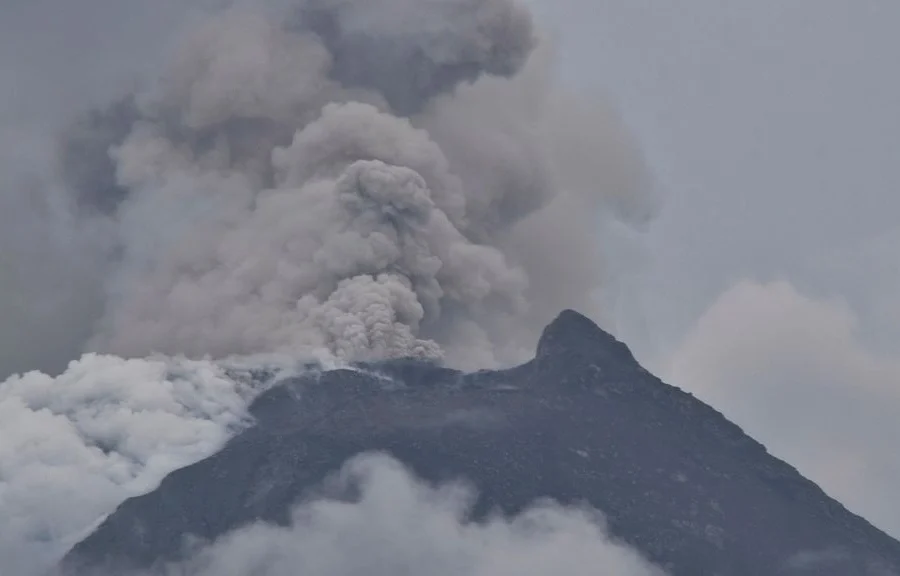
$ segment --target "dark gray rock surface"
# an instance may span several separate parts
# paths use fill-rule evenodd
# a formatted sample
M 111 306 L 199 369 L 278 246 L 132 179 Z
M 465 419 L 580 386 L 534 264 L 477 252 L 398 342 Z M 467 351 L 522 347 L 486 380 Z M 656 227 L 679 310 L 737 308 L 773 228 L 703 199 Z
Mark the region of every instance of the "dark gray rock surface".
M 75 547 L 62 563 L 69 574 L 91 567 L 147 567 L 179 557 L 188 534 L 210 540 L 256 520 L 288 523 L 292 507 L 353 455 L 371 451 L 387 451 L 431 482 L 466 478 L 480 491 L 475 516 L 498 509 L 512 514 L 547 496 L 563 503 L 589 503 L 606 514 L 611 534 L 628 542 L 675 576 L 811 574 L 829 576 L 900 574 L 900 544 L 849 511 L 706 404 L 654 377 L 638 365 L 626 346 L 577 313 L 566 310 L 544 331 L 534 361 L 512 369 L 468 374 L 407 360 L 364 366 L 362 371 L 337 370 L 286 381 L 258 398 L 251 409 L 258 423 L 232 440 L 216 455 L 169 475 L 155 492 L 126 501 L 94 533 Z

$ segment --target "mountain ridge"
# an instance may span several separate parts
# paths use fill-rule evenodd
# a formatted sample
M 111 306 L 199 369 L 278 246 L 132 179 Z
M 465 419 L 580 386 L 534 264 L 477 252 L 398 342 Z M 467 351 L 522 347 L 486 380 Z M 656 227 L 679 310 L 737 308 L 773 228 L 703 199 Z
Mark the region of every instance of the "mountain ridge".
M 347 460 L 363 452 L 388 452 L 432 484 L 464 478 L 479 490 L 472 515 L 480 519 L 494 509 L 513 515 L 540 498 L 551 498 L 565 505 L 585 501 L 605 514 L 611 533 L 675 576 L 784 574 L 859 575 L 896 574 L 900 568 L 900 544 L 834 500 L 717 411 L 682 390 L 665 383 L 639 366 L 627 346 L 577 312 L 565 309 L 543 331 L 533 360 L 506 370 L 465 373 L 421 361 L 395 360 L 290 378 L 260 396 L 250 408 L 256 424 L 230 441 L 220 453 L 169 475 L 154 492 L 128 500 L 63 559 L 65 574 L 79 574 L 94 566 L 149 569 L 181 558 L 188 535 L 209 541 L 255 521 L 289 524 L 291 507 L 308 496 Z

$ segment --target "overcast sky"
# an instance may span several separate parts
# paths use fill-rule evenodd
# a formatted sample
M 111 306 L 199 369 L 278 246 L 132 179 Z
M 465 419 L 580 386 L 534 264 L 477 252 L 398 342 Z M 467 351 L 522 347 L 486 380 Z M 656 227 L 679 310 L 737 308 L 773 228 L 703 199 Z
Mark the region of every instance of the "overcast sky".
M 616 331 L 647 365 L 673 382 L 699 394 L 854 509 L 900 537 L 900 383 L 900 164 L 900 82 L 895 59 L 900 50 L 900 4 L 894 0 L 683 0 L 675 4 L 651 0 L 533 0 L 542 21 L 561 38 L 563 71 L 568 82 L 583 93 L 601 92 L 617 105 L 645 157 L 664 205 L 640 245 L 646 257 L 621 300 Z M 3 20 L 17 24 L 0 28 L 0 69 L 15 73 L 2 87 L 0 122 L 8 132 L 28 124 L 15 148 L 0 148 L 3 162 L 27 157 L 35 111 L 59 115 L 45 120 L 48 127 L 141 73 L 134 62 L 150 65 L 162 32 L 182 16 L 179 2 L 118 2 L 86 0 L 77 3 L 7 0 Z
M 900 81 L 894 65 L 900 49 L 900 3 L 889 0 L 756 0 L 691 0 L 675 3 L 646 0 L 537 0 L 543 17 L 561 34 L 567 79 L 585 88 L 600 89 L 613 98 L 641 146 L 665 203 L 643 244 L 649 257 L 621 309 L 619 331 L 644 361 L 676 383 L 699 394 L 843 500 L 881 526 L 900 536 L 900 249 Z
M 651 322 L 663 345 L 670 345 L 715 297 L 738 279 L 787 277 L 817 295 L 841 294 L 854 299 L 883 338 L 896 337 L 896 316 L 880 325 L 872 294 L 896 292 L 900 263 L 883 261 L 891 252 L 886 244 L 897 246 L 900 206 L 900 167 L 895 167 L 900 144 L 900 79 L 892 69 L 900 44 L 895 32 L 900 21 L 900 4 L 886 0 L 840 1 L 836 0 L 778 1 L 691 0 L 675 4 L 644 0 L 566 0 L 542 3 L 540 10 L 563 36 L 564 63 L 569 79 L 610 93 L 638 139 L 667 202 L 650 235 L 652 278 L 643 286 Z M 878 306 L 897 305 L 876 296 Z

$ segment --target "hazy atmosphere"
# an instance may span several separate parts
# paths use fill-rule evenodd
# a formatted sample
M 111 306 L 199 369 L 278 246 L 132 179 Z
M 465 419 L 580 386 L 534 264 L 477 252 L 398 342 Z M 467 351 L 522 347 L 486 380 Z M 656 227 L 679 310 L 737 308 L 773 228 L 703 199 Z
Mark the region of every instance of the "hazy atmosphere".
M 900 82 L 894 73 L 900 5 L 887 0 L 687 1 L 672 6 L 648 0 L 374 0 L 370 3 L 330 0 L 191 1 L 11 0 L 0 4 L 0 518 L 0 551 L 26 576 L 80 537 L 125 498 L 151 489 L 168 472 L 212 453 L 247 420 L 246 404 L 261 391 L 245 385 L 250 358 L 262 357 L 285 372 L 311 357 L 330 365 L 361 359 L 417 355 L 465 369 L 512 365 L 531 356 L 540 329 L 563 308 L 577 308 L 627 343 L 647 368 L 711 404 L 854 511 L 900 538 L 900 230 Z M 535 573 L 587 574 L 583 566 L 601 563 L 617 574 L 654 574 L 657 570 L 608 537 L 585 511 L 541 505 L 519 518 L 476 524 L 465 521 L 466 489 L 426 487 L 389 458 L 370 457 L 349 463 L 343 473 L 365 486 L 356 508 L 326 501 L 295 512 L 306 520 L 289 532 L 254 526 L 197 554 L 189 574 L 222 574 L 225 567 L 280 576 L 295 568 L 304 551 L 339 534 L 356 542 L 382 574 L 396 570 L 381 549 L 404 550 L 407 564 L 478 574 Z M 307 574 L 354 575 L 361 569 L 326 548 Z M 422 546 L 421 528 L 444 546 Z
M 602 91 L 614 101 L 646 159 L 663 204 L 638 252 L 642 269 L 629 276 L 619 303 L 617 333 L 654 372 L 708 401 L 847 505 L 893 534 L 900 537 L 900 360 L 900 172 L 896 159 L 900 148 L 900 81 L 889 70 L 900 43 L 894 31 L 900 20 L 900 5 L 885 0 L 762 2 L 694 0 L 669 6 L 647 0 L 624 2 L 550 2 L 541 11 L 565 39 L 564 68 L 570 81 Z

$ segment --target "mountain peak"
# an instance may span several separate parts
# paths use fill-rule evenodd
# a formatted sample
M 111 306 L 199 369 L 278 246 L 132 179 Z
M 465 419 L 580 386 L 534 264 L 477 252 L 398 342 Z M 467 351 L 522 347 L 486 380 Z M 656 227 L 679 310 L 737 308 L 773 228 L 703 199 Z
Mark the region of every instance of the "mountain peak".
M 570 309 L 565 309 L 549 324 L 545 327 L 539 340 L 537 348 L 537 357 L 542 357 L 565 351 L 570 352 L 574 351 L 591 354 L 603 351 L 622 353 L 623 349 L 630 358 L 631 354 L 626 345 L 619 341 L 612 335 L 601 328 L 594 322 L 583 314 Z
M 537 361 L 468 378 L 448 369 L 404 361 L 356 370 L 338 370 L 292 378 L 262 395 L 251 408 L 256 424 L 236 435 L 219 453 L 170 474 L 155 491 L 127 500 L 64 557 L 60 573 L 69 575 L 130 573 L 131 568 L 164 574 L 167 563 L 187 561 L 186 537 L 211 542 L 248 527 L 263 525 L 289 526 L 297 508 L 308 495 L 329 493 L 328 483 L 347 461 L 361 454 L 389 454 L 431 486 L 462 478 L 476 489 L 467 521 L 481 522 L 497 511 L 511 518 L 550 498 L 561 506 L 589 506 L 604 513 L 612 539 L 629 544 L 672 576 L 694 576 L 698 574 L 824 576 L 900 574 L 900 544 L 850 512 L 707 405 L 642 371 L 624 344 L 579 313 L 566 309 L 543 330 Z M 385 386 L 384 373 L 404 384 Z M 356 495 L 335 494 L 352 506 Z

